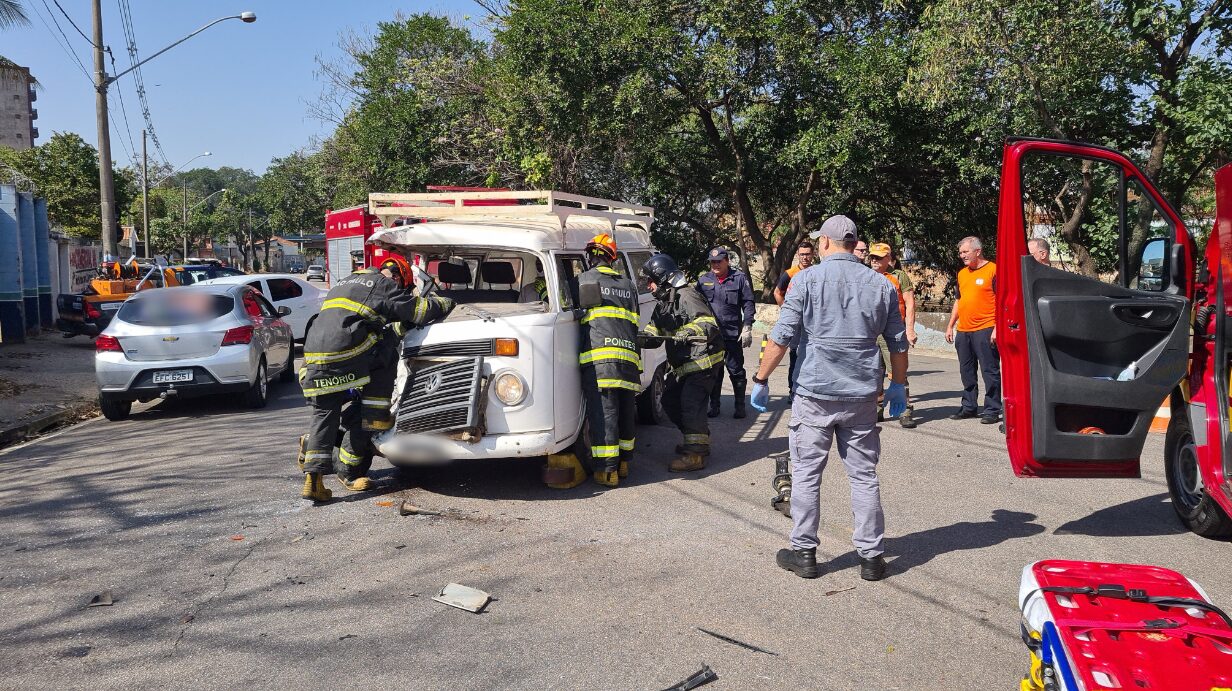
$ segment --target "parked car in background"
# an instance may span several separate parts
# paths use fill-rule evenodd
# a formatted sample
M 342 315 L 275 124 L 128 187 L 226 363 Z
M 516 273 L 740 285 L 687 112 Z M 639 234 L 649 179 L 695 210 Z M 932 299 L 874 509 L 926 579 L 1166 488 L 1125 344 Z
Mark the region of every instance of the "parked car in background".
M 324 266 L 320 265 L 312 265 L 307 268 L 306 275 L 307 280 L 315 280 L 326 281 L 326 276 Z
M 277 308 L 286 306 L 291 309 L 291 313 L 285 319 L 292 327 L 295 340 L 299 341 L 303 340 L 309 320 L 319 312 L 326 295 L 327 291 L 310 284 L 303 278 L 289 274 L 262 274 L 254 275 L 231 276 L 203 281 L 197 285 L 247 285 L 259 291 Z
M 215 394 L 240 394 L 248 408 L 262 408 L 267 402 L 269 380 L 276 376 L 283 382 L 294 381 L 294 355 L 291 327 L 282 319 L 290 313 L 288 308 L 277 309 L 257 291 L 245 285 L 203 285 L 142 291 L 125 302 L 104 332 L 97 337 L 95 367 L 102 414 L 109 420 L 122 420 L 130 414 L 132 402 L 174 397 L 192 397 Z
M 172 267 L 181 285 L 191 285 L 199 282 L 216 278 L 231 276 L 241 276 L 248 275 L 244 271 L 230 267 L 225 267 L 217 263 L 206 263 L 204 264 L 186 264 L 182 266 Z

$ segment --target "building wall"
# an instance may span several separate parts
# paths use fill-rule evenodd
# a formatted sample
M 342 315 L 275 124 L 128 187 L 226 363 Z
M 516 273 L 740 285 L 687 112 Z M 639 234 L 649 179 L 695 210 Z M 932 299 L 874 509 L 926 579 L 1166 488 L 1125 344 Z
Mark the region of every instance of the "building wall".
M 31 103 L 36 97 L 33 87 L 33 80 L 27 67 L 0 66 L 0 146 L 23 150 L 33 147 L 38 134 L 34 124 L 38 114 Z

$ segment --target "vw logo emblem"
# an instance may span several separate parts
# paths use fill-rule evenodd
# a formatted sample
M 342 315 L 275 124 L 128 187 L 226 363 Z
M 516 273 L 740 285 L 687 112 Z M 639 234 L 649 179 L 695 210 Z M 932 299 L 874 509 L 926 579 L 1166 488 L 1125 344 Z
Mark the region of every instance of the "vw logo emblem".
M 425 393 L 430 394 L 435 393 L 440 388 L 441 382 L 441 377 L 440 373 L 432 373 L 427 376 L 425 387 Z

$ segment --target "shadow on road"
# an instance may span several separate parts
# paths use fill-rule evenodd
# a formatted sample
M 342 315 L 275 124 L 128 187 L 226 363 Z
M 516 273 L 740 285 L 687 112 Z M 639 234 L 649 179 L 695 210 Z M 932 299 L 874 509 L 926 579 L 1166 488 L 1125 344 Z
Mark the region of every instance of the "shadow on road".
M 1060 535 L 1070 534 L 1097 537 L 1128 537 L 1174 535 L 1188 532 L 1177 519 L 1166 492 L 1097 510 L 1084 518 L 1071 521 L 1057 528 L 1053 533 Z
M 886 539 L 886 557 L 897 556 L 888 564 L 888 573 L 893 576 L 928 563 L 936 557 L 953 552 L 985 549 L 1013 539 L 1027 538 L 1045 532 L 1045 527 L 1033 522 L 1038 517 L 1030 513 L 999 509 L 992 511 L 992 520 L 979 522 L 962 522 Z M 852 551 L 836 557 L 820 566 L 822 574 L 858 566 L 857 554 Z

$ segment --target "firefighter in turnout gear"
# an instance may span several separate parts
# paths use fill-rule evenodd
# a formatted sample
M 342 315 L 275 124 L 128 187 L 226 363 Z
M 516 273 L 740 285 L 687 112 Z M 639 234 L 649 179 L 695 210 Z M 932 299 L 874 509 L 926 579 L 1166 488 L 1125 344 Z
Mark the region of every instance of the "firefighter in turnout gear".
M 371 432 L 391 428 L 390 408 L 402 335 L 408 325 L 425 325 L 444 318 L 454 307 L 452 299 L 436 296 L 424 298 L 414 296 L 411 265 L 400 256 L 390 255 L 377 270 L 363 268 L 340 280 L 327 295 L 306 336 L 304 346 L 304 364 L 299 376 L 305 397 L 310 399 L 313 411 L 310 432 L 301 441 L 301 467 L 305 475 L 302 498 L 326 502 L 332 493 L 322 485 L 323 476 L 335 472 L 346 489 L 360 492 L 372 488 L 367 473 L 372 461 Z
M 668 416 L 683 432 L 683 442 L 676 450 L 682 455 L 668 466 L 670 471 L 677 472 L 699 470 L 704 467 L 704 458 L 709 455 L 710 441 L 707 414 L 715 380 L 715 367 L 724 361 L 723 337 L 706 297 L 695 287 L 690 286 L 674 260 L 666 254 L 656 254 L 642 266 L 641 275 L 648 280 L 657 303 L 643 340 L 645 347 L 653 348 L 665 343 L 668 367 L 672 368 L 662 398 L 663 406 Z
M 637 293 L 631 281 L 612 266 L 617 257 L 616 242 L 610 234 L 599 234 L 587 244 L 586 253 L 590 268 L 578 277 L 579 301 L 585 313 L 580 322 L 580 352 L 581 378 L 589 426 L 591 469 L 596 483 L 611 487 L 618 486 L 619 478 L 626 477 L 635 442 L 635 398 L 640 389 L 641 360 L 637 337 L 639 319 Z M 549 465 L 566 463 L 573 471 L 573 477 L 566 482 L 549 483 L 552 487 L 565 488 L 578 485 L 585 478 L 576 455 L 565 454 L 549 457 Z

